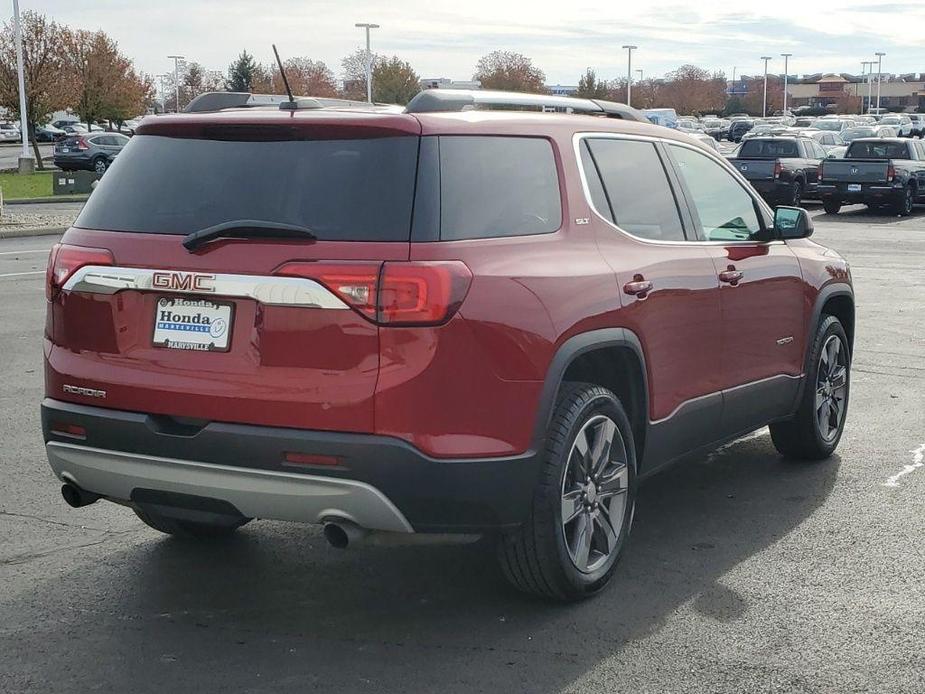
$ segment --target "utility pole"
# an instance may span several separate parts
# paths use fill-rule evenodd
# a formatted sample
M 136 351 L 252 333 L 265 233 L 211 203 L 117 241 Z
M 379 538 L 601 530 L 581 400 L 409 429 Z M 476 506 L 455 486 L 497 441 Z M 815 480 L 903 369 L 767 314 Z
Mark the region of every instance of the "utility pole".
M 28 140 L 29 136 L 24 71 L 24 64 L 21 25 L 18 0 L 13 0 L 14 18 L 14 27 L 17 61 L 19 96 L 22 149 L 18 164 L 18 170 L 20 174 L 30 174 L 34 172 L 35 166 L 35 161 L 28 148 Z
M 370 30 L 380 28 L 380 25 L 372 23 L 356 23 L 355 27 L 365 29 L 366 45 L 366 53 L 367 63 L 366 67 L 367 97 L 367 102 L 372 104 L 372 56 L 370 40 Z
M 783 106 L 782 116 L 786 116 L 787 114 L 788 86 L 788 61 L 792 54 L 790 53 L 782 53 L 781 56 L 785 58 L 784 75 L 784 83 Z
M 869 72 L 872 72 L 869 67 L 873 65 L 872 61 L 861 61 L 862 71 L 861 75 L 862 79 L 862 84 L 866 82 L 867 88 L 867 94 L 866 111 L 869 112 L 870 106 L 870 85 Z M 857 94 L 861 99 L 861 108 L 860 113 L 862 116 L 865 112 L 864 103 L 864 97 L 861 91 L 861 87 L 859 85 Z
M 764 84 L 763 99 L 762 118 L 766 117 L 767 103 L 767 91 L 768 69 L 768 61 L 772 59 L 771 57 L 765 56 L 760 57 L 764 62 Z
M 627 106 L 631 106 L 631 96 L 632 74 L 632 51 L 638 48 L 636 45 L 625 45 L 621 48 L 628 50 L 627 84 Z
M 184 56 L 175 55 L 171 55 L 167 58 L 173 59 L 175 64 L 174 69 L 174 75 L 175 97 L 176 98 L 175 105 L 175 112 L 179 113 L 180 109 L 179 94 L 179 62 L 185 58 Z
M 880 112 L 881 94 L 882 70 L 882 57 L 886 55 L 884 52 L 876 52 L 875 54 L 878 58 L 878 67 L 877 90 L 877 110 L 878 116 Z

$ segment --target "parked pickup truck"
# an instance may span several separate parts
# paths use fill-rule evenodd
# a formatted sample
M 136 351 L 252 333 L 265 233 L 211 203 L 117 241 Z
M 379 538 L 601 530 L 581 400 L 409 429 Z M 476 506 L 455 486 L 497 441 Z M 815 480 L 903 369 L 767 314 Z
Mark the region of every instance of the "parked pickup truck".
M 871 208 L 888 207 L 893 213 L 903 216 L 910 214 L 916 202 L 925 202 L 925 145 L 922 141 L 896 138 L 865 138 L 854 140 L 850 145 L 843 159 L 828 159 L 820 166 L 818 190 L 827 213 L 836 214 L 844 204 L 864 203 Z
M 817 174 L 820 163 L 826 156 L 824 149 L 811 138 L 795 136 L 770 136 L 751 138 L 744 141 L 736 157 L 729 159 L 730 164 L 735 167 L 770 204 L 798 206 L 804 197 L 816 197 Z

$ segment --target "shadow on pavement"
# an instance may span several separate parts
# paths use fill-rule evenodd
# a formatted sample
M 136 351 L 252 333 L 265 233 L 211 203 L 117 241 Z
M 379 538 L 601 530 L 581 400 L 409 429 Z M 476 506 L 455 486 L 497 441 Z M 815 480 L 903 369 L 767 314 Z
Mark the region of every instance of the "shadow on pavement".
M 280 691 L 553 692 L 566 688 L 626 645 L 659 630 L 676 609 L 685 603 L 719 623 L 739 620 L 750 608 L 748 600 L 719 582 L 728 571 L 793 531 L 826 500 L 838 473 L 839 459 L 808 465 L 783 462 L 766 437 L 748 439 L 650 480 L 640 492 L 634 535 L 611 587 L 603 595 L 579 605 L 554 605 L 522 596 L 505 587 L 490 553 L 481 546 L 329 549 L 316 532 L 288 524 L 253 523 L 232 542 L 202 547 L 144 533 L 144 539 L 97 562 L 80 562 L 68 573 L 20 595 L 2 610 L 14 617 L 0 633 L 0 645 L 11 682 L 21 689 L 44 691 Z

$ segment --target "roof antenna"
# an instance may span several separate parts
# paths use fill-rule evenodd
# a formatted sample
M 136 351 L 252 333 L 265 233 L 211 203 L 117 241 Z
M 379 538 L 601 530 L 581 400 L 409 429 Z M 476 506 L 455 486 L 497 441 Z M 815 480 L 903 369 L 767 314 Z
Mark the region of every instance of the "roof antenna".
M 281 110 L 294 110 L 298 109 L 298 104 L 295 102 L 285 71 L 275 44 L 271 44 L 276 58 L 289 100 L 288 102 L 282 102 L 279 106 Z

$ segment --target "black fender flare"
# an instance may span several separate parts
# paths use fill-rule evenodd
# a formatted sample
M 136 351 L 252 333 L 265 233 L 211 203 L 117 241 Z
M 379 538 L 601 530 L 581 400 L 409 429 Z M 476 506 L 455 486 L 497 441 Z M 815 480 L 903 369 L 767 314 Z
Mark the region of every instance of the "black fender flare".
M 794 401 L 794 411 L 802 399 L 806 381 L 806 374 L 809 373 L 812 344 L 812 339 L 821 321 L 823 307 L 829 299 L 839 296 L 849 296 L 854 309 L 854 294 L 851 285 L 843 282 L 827 284 L 818 293 L 813 306 L 811 315 L 807 325 L 805 353 L 804 357 L 803 376 Z M 853 336 L 849 347 L 849 354 L 853 356 L 854 346 Z
M 644 425 L 648 427 L 649 397 L 648 372 L 642 343 L 637 335 L 631 330 L 620 327 L 593 330 L 572 336 L 560 345 L 553 357 L 547 370 L 540 396 L 533 439 L 535 450 L 541 450 L 552 417 L 556 396 L 569 366 L 581 355 L 602 348 L 623 347 L 632 350 L 640 362 L 643 381 L 643 399 Z

